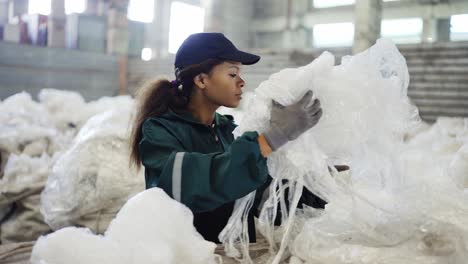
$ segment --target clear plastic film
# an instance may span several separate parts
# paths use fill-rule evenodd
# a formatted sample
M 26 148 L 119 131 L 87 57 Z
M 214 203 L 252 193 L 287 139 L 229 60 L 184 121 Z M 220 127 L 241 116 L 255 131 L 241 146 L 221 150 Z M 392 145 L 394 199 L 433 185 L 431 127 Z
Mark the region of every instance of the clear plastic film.
M 2 227 L 2 240 L 16 242 L 34 240 L 43 230 L 49 230 L 40 211 L 40 194 L 50 176 L 45 198 L 46 204 L 42 203 L 43 211 L 50 224 L 56 228 L 72 224 L 89 227 L 98 232 L 103 232 L 128 196 L 143 189 L 144 176 L 128 169 L 128 134 L 133 105 L 133 99 L 129 96 L 106 97 L 87 103 L 79 93 L 71 91 L 51 89 L 42 89 L 39 93 L 37 102 L 33 100 L 30 94 L 24 92 L 16 94 L 0 102 L 0 212 L 2 217 L 8 217 Z M 16 206 L 15 213 L 6 215 L 12 206 Z M 27 228 L 30 232 L 19 232 Z M 40 181 L 35 175 L 42 175 Z
M 132 104 L 127 105 L 121 105 L 119 109 L 108 111 L 90 118 L 77 135 L 70 148 L 59 157 L 52 170 L 41 198 L 41 211 L 46 221 L 54 230 L 71 225 L 87 226 L 97 232 L 103 232 L 116 213 L 130 196 L 144 189 L 143 169 L 139 173 L 129 167 L 129 153 L 128 138 Z M 95 215 L 87 220 L 89 215 Z M 103 223 L 96 224 L 99 220 Z
M 302 231 L 292 236 L 289 243 L 284 239 L 269 239 L 273 249 L 284 248 L 286 242 L 291 254 L 304 261 L 323 263 L 461 263 L 467 252 L 468 198 L 460 174 L 464 172 L 462 141 L 465 126 L 451 120 L 442 123 L 439 134 L 448 135 L 442 140 L 432 140 L 429 150 L 416 142 L 432 129 L 421 129 L 422 125 L 417 108 L 411 104 L 407 96 L 409 77 L 405 60 L 391 41 L 380 39 L 375 45 L 365 52 L 352 56 L 344 57 L 340 65 L 334 65 L 334 57 L 326 52 L 308 65 L 294 69 L 286 69 L 274 74 L 256 89 L 254 98 L 245 109 L 250 115 L 245 115 L 235 134 L 239 135 L 246 131 L 254 130 L 262 133 L 268 126 L 272 98 L 285 106 L 299 100 L 307 90 L 312 90 L 321 103 L 324 115 L 318 124 L 294 141 L 287 144 L 268 158 L 269 174 L 275 179 L 286 179 L 292 182 L 302 182 L 312 192 L 328 202 L 323 212 L 305 220 Z M 277 195 L 266 205 L 272 208 L 262 210 L 270 216 L 260 216 L 260 224 L 271 224 L 271 213 L 285 196 Z M 293 221 L 284 221 L 281 227 L 259 227 L 265 230 L 287 230 Z M 340 173 L 327 169 L 335 165 L 349 165 L 351 170 Z M 293 203 L 288 214 L 289 219 L 295 214 Z M 455 174 L 449 164 L 460 169 Z M 460 150 L 457 158 L 453 156 Z
M 45 222 L 39 212 L 40 200 L 40 193 L 44 186 L 51 167 L 52 160 L 46 153 L 39 157 L 31 157 L 25 154 L 17 155 L 11 153 L 6 164 L 4 174 L 0 181 L 0 208 L 9 208 L 9 206 L 14 205 L 14 209 L 8 216 L 2 217 L 2 222 L 0 226 L 0 241 L 3 243 L 15 243 L 25 241 L 33 241 L 39 236 L 50 231 L 49 227 Z
M 253 263 L 249 255 L 249 238 L 247 221 L 249 212 L 252 206 L 255 196 L 255 191 L 240 199 L 236 200 L 234 207 L 233 214 L 226 226 L 219 235 L 219 240 L 222 242 L 227 256 L 234 258 L 244 263 Z M 241 246 L 240 251 L 236 246 Z

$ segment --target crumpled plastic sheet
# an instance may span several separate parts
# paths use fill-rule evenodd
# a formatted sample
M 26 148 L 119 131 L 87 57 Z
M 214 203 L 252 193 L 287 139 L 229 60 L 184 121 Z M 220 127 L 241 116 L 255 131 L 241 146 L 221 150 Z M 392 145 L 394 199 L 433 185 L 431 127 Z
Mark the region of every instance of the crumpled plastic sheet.
M 32 241 L 41 235 L 50 231 L 49 227 L 44 221 L 39 211 L 40 195 L 48 176 L 53 159 L 44 153 L 41 157 L 31 157 L 25 154 L 17 155 L 11 154 L 5 167 L 4 177 L 0 179 L 0 208 L 6 208 L 11 204 L 16 204 L 16 209 L 12 215 L 1 223 L 0 228 L 0 240 L 3 244 L 12 242 L 27 241 Z
M 20 155 L 12 154 L 9 158 L 6 164 L 4 177 L 0 179 L 0 193 L 10 192 L 14 193 L 19 192 L 24 188 L 28 188 L 34 189 L 34 186 L 40 186 L 42 181 L 45 183 L 52 160 L 53 159 L 44 153 L 41 157 L 31 157 L 24 154 Z
M 278 263 L 287 250 L 300 260 L 321 263 L 463 263 L 467 256 L 468 197 L 464 189 L 456 185 L 450 176 L 448 165 L 438 153 L 425 156 L 425 150 L 411 148 L 411 142 L 405 142 L 405 136 L 422 125 L 416 108 L 407 97 L 409 77 L 405 60 L 391 41 L 380 38 L 373 47 L 357 55 L 344 57 L 340 65 L 334 66 L 334 56 L 326 52 L 308 65 L 294 69 L 286 69 L 272 75 L 255 90 L 255 98 L 246 109 L 249 115 L 245 115 L 235 135 L 254 130 L 262 133 L 268 126 L 272 98 L 285 106 L 298 100 L 310 89 L 321 102 L 324 115 L 319 123 L 296 140 L 287 144 L 268 158 L 269 174 L 275 179 L 270 194 L 281 188 L 280 179 L 301 183 L 328 203 L 323 213 L 305 220 L 301 232 L 290 232 L 289 226 L 295 221 L 283 221 L 281 238 L 275 238 L 274 231 L 264 234 L 271 243 L 281 241 L 279 250 L 275 245 L 271 245 L 272 263 Z M 274 211 L 264 207 L 260 217 L 261 230 L 275 230 L 264 226 L 273 226 Z M 329 172 L 327 166 L 347 163 L 351 169 L 346 173 Z M 270 200 L 266 202 L 272 207 L 283 203 L 281 195 L 270 195 Z M 297 217 L 293 202 L 288 218 Z M 242 240 L 220 237 L 225 244 Z M 292 193 L 288 198 L 292 203 L 296 194 Z M 229 249 L 239 245 L 224 246 Z M 418 140 L 416 135 L 410 141 Z M 457 151 L 455 146 L 450 153 Z
M 71 129 L 81 127 L 90 116 L 86 113 L 87 105 L 83 97 L 78 92 L 52 89 L 42 89 L 38 95 L 39 102 L 45 107 L 55 127 L 61 131 L 65 131 Z
M 468 188 L 468 144 L 464 144 L 455 154 L 455 156 L 450 160 L 449 169 L 449 174 L 459 189 L 464 189 L 465 193 Z
M 95 235 L 89 229 L 70 227 L 64 228 L 49 235 L 39 238 L 32 251 L 31 264 L 74 263 L 100 264 L 157 263 L 181 263 L 208 264 L 221 263 L 216 261 L 219 257 L 215 255 L 216 244 L 204 240 L 202 236 L 198 233 L 193 225 L 193 215 L 189 208 L 170 198 L 161 188 L 152 188 L 134 196 L 124 205 L 110 225 L 104 235 Z
M 47 223 L 55 230 L 71 225 L 78 224 L 81 217 L 102 211 L 109 215 L 106 223 L 97 227 L 91 223 L 81 223 L 97 232 L 103 232 L 107 227 L 108 222 L 113 219 L 116 213 L 129 197 L 140 191 L 144 190 L 144 181 L 143 170 L 137 171 L 129 167 L 129 126 L 132 113 L 133 102 L 128 100 L 127 104 L 120 104 L 118 109 L 108 111 L 90 118 L 82 128 L 67 151 L 59 157 L 53 168 L 41 197 L 41 211 Z
M 43 189 L 52 164 L 59 152 L 68 146 L 77 130 L 59 131 L 55 125 L 54 119 L 43 103 L 34 101 L 29 93 L 23 92 L 9 97 L 0 103 L 0 196 L 0 208 L 2 221 L 0 238 L 2 243 L 9 243 L 34 240 L 40 235 L 50 230 L 39 211 L 40 201 L 40 193 Z
M 40 103 L 47 111 L 55 127 L 61 131 L 65 131 L 73 129 L 78 130 L 85 124 L 87 120 L 93 116 L 113 109 L 121 105 L 127 105 L 132 104 L 133 100 L 130 96 L 103 97 L 91 102 L 85 102 L 84 98 L 77 91 L 72 91 L 52 89 L 48 88 L 49 89 L 43 89 L 39 92 L 38 97 Z
M 48 142 L 58 135 L 57 131 L 54 127 L 45 108 L 40 104 L 32 100 L 31 96 L 27 92 L 22 92 L 9 97 L 0 103 L 0 149 L 7 154 L 11 153 L 20 154 L 24 152 L 29 155 L 40 156 L 43 152 L 48 151 Z
M 42 89 L 38 96 L 38 101 L 34 101 L 28 93 L 24 92 L 11 96 L 0 103 L 0 176 L 2 180 L 0 200 L 0 218 L 8 217 L 2 225 L 2 237 L 4 241 L 16 242 L 35 239 L 34 234 L 40 234 L 45 228 L 33 228 L 36 223 L 38 227 L 46 225 L 40 212 L 40 193 L 44 187 L 52 166 L 58 158 L 68 151 L 74 138 L 84 125 L 91 117 L 113 109 L 120 109 L 127 112 L 122 115 L 122 121 L 119 125 L 95 124 L 107 120 L 95 121 L 94 127 L 101 127 L 90 131 L 83 130 L 81 139 L 88 142 L 89 155 L 96 151 L 125 151 L 119 155 L 111 152 L 107 154 L 102 153 L 99 155 L 117 156 L 115 163 L 121 160 L 121 167 L 128 163 L 122 159 L 128 152 L 121 142 L 123 138 L 127 139 L 128 124 L 122 122 L 128 122 L 132 111 L 133 99 L 129 96 L 106 97 L 87 103 L 79 93 L 71 91 L 51 89 Z M 107 207 L 98 211 L 80 216 L 74 223 L 83 226 L 89 226 L 94 230 L 103 232 L 124 201 L 117 199 L 115 203 L 111 200 L 106 201 Z M 37 180 L 34 176 L 35 172 L 22 171 L 31 168 L 31 164 L 36 164 L 37 173 L 41 172 L 47 177 Z M 96 140 L 100 134 L 109 135 L 109 141 L 103 142 L 98 140 L 94 147 L 92 142 L 87 139 Z M 94 170 L 100 170 L 109 172 L 110 170 L 95 165 Z M 117 188 L 114 196 L 121 195 L 122 188 Z M 142 182 L 144 177 L 135 176 L 135 181 Z M 110 197 L 111 190 L 107 189 L 104 197 Z M 3 176 L 7 162 L 9 172 Z M 80 163 L 80 159 L 74 159 L 77 168 Z M 125 190 L 122 199 L 126 199 L 125 195 L 132 192 Z M 16 206 L 14 213 L 10 214 L 12 206 Z M 105 132 L 106 129 L 114 130 L 110 134 Z M 49 168 L 47 172 L 42 172 L 43 167 Z M 83 168 L 92 172 L 94 168 Z M 27 232 L 18 232 L 26 229 L 30 230 Z M 118 183 L 108 185 L 109 188 Z M 19 169 L 11 170 L 12 166 Z M 92 157 L 85 157 L 88 161 Z M 43 157 L 52 157 L 47 159 Z

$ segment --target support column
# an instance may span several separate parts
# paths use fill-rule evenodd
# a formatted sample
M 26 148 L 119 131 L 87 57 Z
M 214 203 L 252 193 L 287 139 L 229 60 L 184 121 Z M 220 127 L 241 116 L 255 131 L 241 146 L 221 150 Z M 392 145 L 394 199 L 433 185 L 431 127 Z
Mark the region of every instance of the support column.
M 28 0 L 15 0 L 10 2 L 13 4 L 12 9 L 12 17 L 21 16 L 28 13 Z
M 121 95 L 128 94 L 128 54 L 129 41 L 128 22 L 127 16 L 129 0 L 112 0 L 110 3 L 110 7 L 107 13 L 108 22 L 107 35 L 107 53 L 114 54 L 119 56 L 118 68 L 119 76 L 119 89 L 118 94 Z
M 145 25 L 145 46 L 152 49 L 152 58 L 160 58 L 168 55 L 169 35 L 170 14 L 171 4 L 172 1 L 168 0 L 155 0 L 154 7 L 154 17 L 153 22 Z
M 202 0 L 202 6 L 205 10 L 205 22 L 204 31 L 207 32 L 223 32 L 224 28 L 224 18 L 223 14 L 224 10 L 223 5 L 223 0 Z
M 48 26 L 47 31 L 47 45 L 50 47 L 65 48 L 66 29 L 65 0 L 52 0 L 51 13 L 49 17 L 47 22 Z
M 87 0 L 86 3 L 85 14 L 94 15 L 98 15 L 99 1 L 100 0 Z
M 296 1 L 288 0 L 287 3 L 287 10 L 286 14 L 287 20 L 286 25 L 286 29 L 283 34 L 283 47 L 288 50 L 301 49 L 307 48 L 309 45 L 309 37 L 310 39 L 309 31 L 304 25 L 304 17 L 308 9 L 308 2 L 302 0 Z
M 158 9 L 160 8 L 158 0 L 155 0 L 153 7 L 153 21 L 150 23 L 145 24 L 145 32 L 144 43 L 144 47 L 147 48 L 151 49 L 151 59 L 155 58 L 157 55 L 158 46 L 157 45 L 157 38 L 159 33 L 157 33 L 157 29 L 158 25 L 157 26 L 156 22 L 158 19 Z
M 51 3 L 51 14 L 49 15 L 54 16 L 61 17 L 65 16 L 65 0 L 52 0 Z
M 108 1 L 102 0 L 97 0 L 97 13 L 95 13 L 99 16 L 107 16 L 108 12 L 108 11 L 110 8 L 110 3 Z
M 202 7 L 205 8 L 205 32 L 220 32 L 225 34 L 238 48 L 243 49 L 253 47 L 253 33 L 250 28 L 250 21 L 252 21 L 254 5 L 251 0 L 240 0 L 236 1 L 224 0 L 202 0 Z
M 118 94 L 120 95 L 124 95 L 129 94 L 128 85 L 128 56 L 120 56 L 118 62 L 119 82 L 119 89 Z
M 284 31 L 283 34 L 283 48 L 287 49 L 288 50 L 303 49 L 307 47 L 308 48 L 310 35 L 307 29 L 303 27 L 297 27 L 297 28 L 289 30 Z
M 0 25 L 4 25 L 8 23 L 9 17 L 9 0 L 0 0 Z
M 367 49 L 374 44 L 376 40 L 380 37 L 380 30 L 382 9 L 381 4 L 381 0 L 357 0 L 355 4 L 355 16 L 356 18 L 355 23 L 354 40 L 353 49 L 353 53 L 357 53 Z
M 440 19 L 437 19 L 437 23 L 436 21 L 437 27 L 437 41 L 442 42 L 446 42 L 450 41 L 450 18 L 444 18 Z
M 120 1 L 114 0 L 111 4 L 110 8 L 107 13 L 107 27 L 107 52 L 110 54 L 122 55 L 126 56 L 128 53 L 128 45 L 129 41 L 128 24 L 127 14 L 128 6 L 128 1 Z
M 436 41 L 437 37 L 437 29 L 436 20 L 433 18 L 425 18 L 423 21 L 422 43 L 431 43 Z
M 28 10 L 28 0 L 10 0 L 8 6 L 8 8 L 2 12 L 8 12 L 8 16 L 7 23 L 4 24 L 3 31 L 3 41 L 11 42 L 16 43 L 27 43 L 29 42 L 27 34 L 21 34 L 21 32 L 27 32 L 27 28 L 26 23 L 22 21 L 22 15 L 27 14 Z

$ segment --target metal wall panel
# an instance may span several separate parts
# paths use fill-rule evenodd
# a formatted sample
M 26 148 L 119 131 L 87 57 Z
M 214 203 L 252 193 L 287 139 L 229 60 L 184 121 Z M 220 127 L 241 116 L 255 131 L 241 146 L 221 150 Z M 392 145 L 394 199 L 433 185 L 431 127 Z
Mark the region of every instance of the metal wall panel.
M 116 95 L 119 89 L 118 68 L 118 58 L 115 56 L 63 49 L 45 48 L 23 45 L 4 43 L 0 43 L 0 99 L 4 99 L 9 96 L 22 91 L 26 91 L 30 93 L 34 96 L 43 88 L 52 88 L 79 91 L 87 100 L 96 99 L 103 96 L 109 96 Z

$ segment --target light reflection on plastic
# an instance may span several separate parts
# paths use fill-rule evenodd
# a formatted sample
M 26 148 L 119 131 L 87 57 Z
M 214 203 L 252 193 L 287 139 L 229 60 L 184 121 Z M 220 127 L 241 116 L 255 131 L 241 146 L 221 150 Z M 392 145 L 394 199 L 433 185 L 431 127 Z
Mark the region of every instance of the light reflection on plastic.
M 171 6 L 170 24 L 169 31 L 169 46 L 168 51 L 171 53 L 176 53 L 179 47 L 186 38 L 191 34 L 196 33 L 203 32 L 204 26 L 204 20 L 205 12 L 204 8 L 179 2 L 173 2 Z

